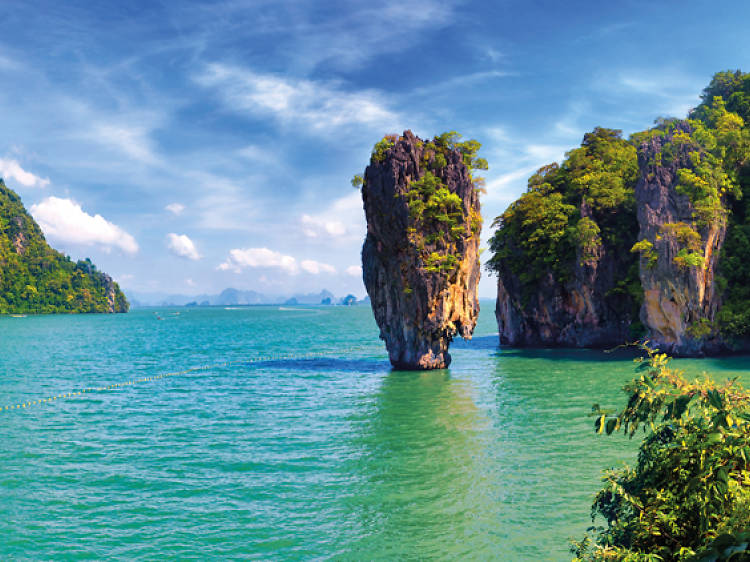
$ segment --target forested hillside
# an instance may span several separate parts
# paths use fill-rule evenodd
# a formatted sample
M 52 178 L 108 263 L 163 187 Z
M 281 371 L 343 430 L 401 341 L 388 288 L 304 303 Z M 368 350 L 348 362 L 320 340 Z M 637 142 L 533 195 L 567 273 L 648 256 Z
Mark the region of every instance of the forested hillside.
M 48 245 L 38 225 L 25 209 L 18 195 L 10 189 L 0 179 L 0 314 L 27 313 L 127 312 L 128 302 L 115 281 L 108 275 L 99 271 L 89 259 L 74 262 Z

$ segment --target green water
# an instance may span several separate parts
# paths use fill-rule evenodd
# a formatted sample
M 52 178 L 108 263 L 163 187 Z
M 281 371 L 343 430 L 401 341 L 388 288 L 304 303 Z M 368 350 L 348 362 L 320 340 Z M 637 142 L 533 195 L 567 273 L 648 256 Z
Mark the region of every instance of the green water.
M 587 414 L 592 403 L 620 404 L 617 388 L 633 374 L 630 358 L 586 351 L 498 351 L 491 307 L 486 303 L 472 343 L 455 342 L 451 369 L 420 374 L 390 371 L 369 307 L 327 307 L 160 310 L 161 321 L 147 309 L 121 315 L 0 318 L 0 406 L 44 398 L 85 387 L 102 386 L 206 364 L 218 364 L 207 370 L 0 413 L 0 558 L 43 559 L 77 558 L 440 559 L 568 560 L 567 538 L 583 534 L 601 470 L 633 458 L 636 444 L 619 437 L 595 436 Z M 687 369 L 750 379 L 748 357 L 722 360 L 680 362 Z M 320 359 L 275 360 L 228 368 L 217 363 L 273 353 L 312 353 L 327 353 Z

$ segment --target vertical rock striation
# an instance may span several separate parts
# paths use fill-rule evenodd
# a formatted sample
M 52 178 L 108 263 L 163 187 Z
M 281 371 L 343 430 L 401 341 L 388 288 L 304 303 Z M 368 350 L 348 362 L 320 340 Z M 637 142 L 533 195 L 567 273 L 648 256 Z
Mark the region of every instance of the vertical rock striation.
M 448 367 L 451 360 L 448 350 L 452 338 L 457 334 L 468 340 L 471 336 L 479 310 L 477 289 L 480 273 L 478 250 L 481 223 L 478 193 L 472 179 L 470 167 L 472 156 L 463 151 L 452 143 L 420 140 L 408 130 L 400 137 L 387 137 L 377 145 L 364 177 L 362 193 L 367 223 L 367 233 L 362 252 L 363 276 L 381 338 L 385 341 L 391 363 L 398 369 L 431 369 Z
M 694 144 L 676 141 L 677 136 L 693 132 L 687 122 L 682 122 L 667 136 L 656 136 L 641 145 L 639 151 L 640 179 L 636 187 L 636 195 L 640 231 L 639 238 L 652 246 L 652 250 L 641 258 L 640 277 L 644 295 L 640 318 L 649 329 L 649 337 L 655 346 L 666 352 L 677 355 L 697 355 L 719 351 L 721 343 L 705 328 L 713 324 L 720 305 L 720 298 L 714 280 L 719 254 L 726 235 L 726 214 L 723 206 L 716 209 L 716 215 L 709 220 L 700 220 L 699 214 L 688 196 L 677 189 L 679 182 L 678 170 L 691 170 L 695 165 L 694 152 L 699 150 Z M 691 254 L 695 262 L 691 264 L 685 260 Z M 665 146 L 670 148 L 670 155 L 665 157 Z

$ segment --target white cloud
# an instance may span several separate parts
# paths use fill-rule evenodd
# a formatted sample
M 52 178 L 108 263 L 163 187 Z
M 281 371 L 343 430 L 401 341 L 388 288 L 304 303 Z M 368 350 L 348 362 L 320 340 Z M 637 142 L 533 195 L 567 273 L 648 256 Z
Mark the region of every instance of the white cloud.
M 185 207 L 183 204 L 174 202 L 176 203 L 174 203 L 168 204 L 164 209 L 176 215 L 180 215 L 185 209 Z
M 34 174 L 23 169 L 15 159 L 10 159 L 0 158 L 0 177 L 6 180 L 12 179 L 26 187 L 38 187 L 43 188 L 50 184 L 49 178 L 42 178 Z
M 319 214 L 302 214 L 300 221 L 304 235 L 311 238 L 325 237 L 336 238 L 364 238 L 365 222 L 360 191 L 353 190 L 351 194 L 333 201 L 329 208 Z
M 278 268 L 291 274 L 296 274 L 299 270 L 295 257 L 285 255 L 267 248 L 248 248 L 244 249 L 234 249 L 230 250 L 228 259 L 217 267 L 220 270 L 230 270 L 238 273 L 245 267 L 255 268 L 263 267 L 268 268 Z
M 367 126 L 381 130 L 397 129 L 398 116 L 388 108 L 381 93 L 374 91 L 347 91 L 338 83 L 289 78 L 270 74 L 257 73 L 249 69 L 215 63 L 207 66 L 203 74 L 195 78 L 199 84 L 216 89 L 226 105 L 235 111 L 273 117 L 282 123 L 305 127 L 311 131 L 321 133 L 350 125 Z
M 341 221 L 335 220 L 330 221 L 322 218 L 318 218 L 305 214 L 301 218 L 301 222 L 303 226 L 303 231 L 306 236 L 311 237 L 317 237 L 323 233 L 335 237 L 337 237 L 345 235 L 347 231 L 346 226 Z
M 142 126 L 104 123 L 98 125 L 93 128 L 91 135 L 97 142 L 111 147 L 122 152 L 134 160 L 148 164 L 154 164 L 158 163 L 150 136 L 150 128 Z
M 175 233 L 170 233 L 167 235 L 168 243 L 168 247 L 171 252 L 177 256 L 186 258 L 192 260 L 199 260 L 201 257 L 196 248 L 192 240 L 186 235 L 179 235 Z
M 311 260 L 303 260 L 300 265 L 303 270 L 309 273 L 314 274 L 327 273 L 331 274 L 335 274 L 336 272 L 335 268 L 328 264 Z
M 296 275 L 301 270 L 314 275 L 323 273 L 336 274 L 336 269 L 331 265 L 313 260 L 303 260 L 299 262 L 293 257 L 265 248 L 231 249 L 227 260 L 218 266 L 218 270 L 240 272 L 245 268 L 277 268 L 289 274 Z
M 352 265 L 348 267 L 347 267 L 345 271 L 348 275 L 355 277 L 361 277 L 362 275 L 362 270 L 361 266 L 357 265 Z
M 92 216 L 83 211 L 80 205 L 73 200 L 54 197 L 48 197 L 39 203 L 31 206 L 30 211 L 46 235 L 59 241 L 86 245 L 100 245 L 108 250 L 114 247 L 119 248 L 126 253 L 131 254 L 137 253 L 139 248 L 135 238 L 118 226 L 108 221 L 98 214 Z

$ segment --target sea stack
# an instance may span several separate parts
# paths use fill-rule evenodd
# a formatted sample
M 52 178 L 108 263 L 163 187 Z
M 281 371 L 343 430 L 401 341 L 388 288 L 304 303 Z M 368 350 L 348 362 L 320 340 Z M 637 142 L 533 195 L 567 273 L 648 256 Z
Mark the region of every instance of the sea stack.
M 450 364 L 449 345 L 455 334 L 470 340 L 479 310 L 477 287 L 480 275 L 478 252 L 481 224 L 478 179 L 472 177 L 472 169 L 487 169 L 486 161 L 475 156 L 480 145 L 475 141 L 458 142 L 459 134 L 446 133 L 428 141 L 421 140 L 409 130 L 400 135 L 386 136 L 376 144 L 363 178 L 354 178 L 361 186 L 367 225 L 367 233 L 362 252 L 363 276 L 381 338 L 385 341 L 391 363 L 397 369 L 419 370 L 445 368 Z

